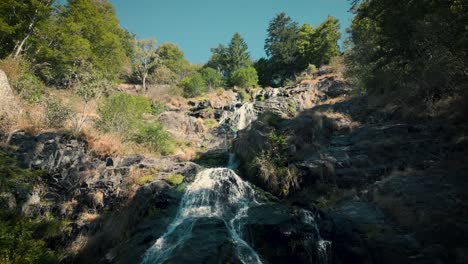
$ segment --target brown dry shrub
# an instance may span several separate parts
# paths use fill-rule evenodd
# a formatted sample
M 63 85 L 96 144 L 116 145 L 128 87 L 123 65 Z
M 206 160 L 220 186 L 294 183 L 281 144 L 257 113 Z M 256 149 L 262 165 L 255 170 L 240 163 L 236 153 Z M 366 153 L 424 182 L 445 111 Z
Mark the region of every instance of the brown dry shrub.
M 81 136 L 87 141 L 90 148 L 94 153 L 96 155 L 103 157 L 122 155 L 125 153 L 123 139 L 118 135 L 109 133 L 105 134 L 97 131 L 91 128 L 86 128 L 81 131 Z

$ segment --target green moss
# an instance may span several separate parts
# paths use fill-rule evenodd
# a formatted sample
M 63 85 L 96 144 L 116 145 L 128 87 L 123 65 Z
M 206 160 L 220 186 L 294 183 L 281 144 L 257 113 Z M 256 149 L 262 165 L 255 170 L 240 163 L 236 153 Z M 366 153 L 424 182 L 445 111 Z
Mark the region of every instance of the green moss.
M 181 174 L 175 174 L 168 176 L 166 179 L 171 185 L 176 186 L 180 185 L 183 181 L 185 177 Z
M 139 177 L 134 180 L 134 183 L 141 186 L 152 182 L 154 179 L 153 175 L 144 175 Z

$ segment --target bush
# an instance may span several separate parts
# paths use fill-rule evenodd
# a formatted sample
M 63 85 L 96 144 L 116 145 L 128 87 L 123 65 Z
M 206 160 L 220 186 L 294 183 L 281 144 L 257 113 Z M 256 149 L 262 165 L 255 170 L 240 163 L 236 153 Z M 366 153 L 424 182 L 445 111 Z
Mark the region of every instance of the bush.
M 164 65 L 161 65 L 156 68 L 151 74 L 148 81 L 155 84 L 171 85 L 175 84 L 178 80 L 179 76 L 170 69 Z
M 35 103 L 39 102 L 42 98 L 44 87 L 44 85 L 40 79 L 34 75 L 29 62 L 21 57 L 15 58 L 8 57 L 1 61 L 0 62 L 0 67 L 6 74 L 12 86 L 20 97 L 30 103 Z
M 47 247 L 45 239 L 59 235 L 64 229 L 61 221 L 57 221 L 53 219 L 32 219 L 20 216 L 18 211 L 1 208 L 0 211 L 0 263 L 10 264 L 37 263 L 58 263 L 58 254 Z M 44 173 L 43 171 L 35 171 L 18 168 L 16 160 L 0 152 L 0 193 L 6 192 L 15 193 L 24 193 L 32 189 L 35 184 L 39 183 Z
M 185 178 L 184 175 L 180 174 L 175 174 L 168 176 L 166 179 L 170 184 L 174 186 L 179 185 L 183 182 L 184 178 Z
M 99 129 L 105 132 L 114 132 L 123 136 L 127 137 L 134 131 L 138 129 L 142 121 L 142 114 L 152 112 L 150 102 L 145 97 L 139 96 L 134 96 L 124 93 L 119 93 L 107 98 L 98 110 L 100 114 L 101 118 L 97 125 Z
M 160 101 L 152 101 L 151 104 L 152 114 L 154 115 L 158 115 L 166 111 L 167 109 L 166 104 Z
M 175 148 L 175 141 L 173 137 L 169 134 L 161 124 L 155 123 L 157 124 L 145 124 L 141 126 L 133 136 L 133 140 L 137 143 L 141 144 L 148 147 L 148 148 L 157 153 L 164 155 L 172 154 Z
M 71 109 L 64 105 L 60 100 L 51 98 L 45 102 L 45 112 L 46 124 L 48 127 L 55 128 L 62 128 L 69 119 L 72 113 Z
M 232 86 L 237 86 L 247 88 L 252 87 L 256 87 L 258 84 L 258 75 L 256 69 L 252 67 L 248 67 L 244 68 L 241 68 L 233 72 L 230 77 L 230 82 Z
M 315 67 L 317 66 L 313 64 L 309 64 L 306 70 L 306 73 L 309 75 L 313 75 L 317 73 L 318 71 L 317 67 Z
M 183 93 L 184 97 L 189 98 L 199 96 L 207 92 L 207 86 L 204 79 L 202 75 L 198 73 L 197 73 L 192 76 L 193 77 L 188 77 L 183 79 L 180 84 L 183 89 Z

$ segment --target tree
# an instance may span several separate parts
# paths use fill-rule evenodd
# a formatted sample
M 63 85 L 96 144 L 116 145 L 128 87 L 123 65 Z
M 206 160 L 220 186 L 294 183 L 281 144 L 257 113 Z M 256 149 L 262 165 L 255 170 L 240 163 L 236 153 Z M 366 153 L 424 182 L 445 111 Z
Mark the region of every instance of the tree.
M 5 0 L 0 3 L 0 58 L 4 57 L 11 54 L 16 58 L 24 50 L 26 43 L 31 36 L 35 34 L 37 25 L 41 23 L 51 15 L 53 0 L 27 0 L 23 1 Z
M 279 78 L 280 84 L 283 84 L 286 79 L 293 77 L 297 67 L 296 63 L 298 56 L 298 51 L 296 43 L 298 36 L 298 24 L 284 13 L 279 13 L 270 23 L 267 32 L 268 32 L 268 36 L 265 42 L 265 50 L 271 65 L 271 69 Z
M 158 54 L 156 51 L 156 41 L 153 37 L 148 39 L 145 39 L 136 41 L 135 51 L 135 55 L 133 61 L 134 69 L 140 79 L 141 79 L 144 91 L 146 91 L 146 81 L 149 73 L 160 63 L 160 59 Z
M 113 6 L 107 0 L 69 0 L 66 6 L 58 5 L 50 17 L 37 26 L 35 34 L 29 40 L 30 46 L 27 50 L 28 56 L 38 65 L 37 71 L 44 80 L 60 85 L 70 87 L 89 62 L 108 80 L 116 80 L 122 72 L 124 66 L 128 59 L 127 54 L 129 54 L 128 43 L 129 36 L 119 25 Z
M 212 68 L 208 67 L 201 69 L 201 74 L 207 86 L 209 91 L 212 91 L 213 88 L 221 86 L 223 83 L 223 78 L 222 74 L 218 71 Z
M 203 77 L 200 73 L 195 73 L 193 76 L 184 78 L 181 82 L 180 84 L 183 88 L 184 96 L 185 97 L 189 98 L 199 96 L 207 92 L 207 86 Z
M 360 86 L 375 94 L 391 92 L 405 92 L 417 97 L 419 101 L 425 101 L 429 104 L 445 95 L 462 92 L 463 84 L 467 82 L 468 76 L 466 71 L 467 67 L 468 55 L 466 48 L 468 44 L 468 34 L 466 27 L 468 20 L 468 8 L 464 1 L 454 0 L 391 1 L 387 0 L 377 1 L 365 0 L 356 2 L 353 9 L 356 15 L 351 24 L 351 49 L 346 53 L 347 75 L 352 77 Z M 401 96 L 406 99 L 411 96 Z
M 228 56 L 227 60 L 228 62 L 229 72 L 232 72 L 236 70 L 241 68 L 250 66 L 252 63 L 248 51 L 248 47 L 246 43 L 239 33 L 235 33 L 232 38 L 228 47 Z
M 245 88 L 254 87 L 258 85 L 258 78 L 257 71 L 252 67 L 248 67 L 244 68 L 241 68 L 235 71 L 231 74 L 230 81 L 231 85 Z
M 230 43 L 227 47 L 221 44 L 217 47 L 212 49 L 212 56 L 206 66 L 216 69 L 223 73 L 224 76 L 229 77 L 231 73 L 238 69 L 251 66 L 252 62 L 248 51 L 248 47 L 246 43 L 239 33 L 235 33 L 231 39 Z
M 191 71 L 191 66 L 189 62 L 185 59 L 183 51 L 175 44 L 171 43 L 162 43 L 157 49 L 157 53 L 161 61 L 161 64 L 165 66 L 173 72 L 182 78 L 183 78 L 189 75 Z
M 315 29 L 314 29 L 308 24 L 304 24 L 300 29 L 298 34 L 297 45 L 300 58 L 299 58 L 301 70 L 305 69 L 310 64 L 312 64 L 320 66 L 329 63 L 331 58 L 339 55 L 340 53 L 338 43 L 339 38 L 340 39 L 341 35 L 339 31 L 339 20 L 329 16 L 328 18 Z

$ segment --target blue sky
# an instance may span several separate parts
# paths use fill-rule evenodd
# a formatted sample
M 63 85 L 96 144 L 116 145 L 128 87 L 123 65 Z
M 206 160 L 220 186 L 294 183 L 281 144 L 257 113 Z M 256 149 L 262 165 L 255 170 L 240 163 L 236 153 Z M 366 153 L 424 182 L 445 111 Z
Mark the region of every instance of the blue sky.
M 264 41 L 266 37 L 266 32 L 269 22 L 277 13 L 284 12 L 300 24 L 307 23 L 315 26 L 321 23 L 329 15 L 336 17 L 340 20 L 343 34 L 348 26 L 351 15 L 348 11 L 350 7 L 349 0 L 216 0 L 109 0 L 114 4 L 121 26 L 136 34 L 138 38 L 155 37 L 159 43 L 172 42 L 178 45 L 184 52 L 187 59 L 193 63 L 205 63 L 211 55 L 210 48 L 215 47 L 220 43 L 227 44 L 234 33 L 239 32 L 246 41 L 253 59 L 258 59 L 264 56 Z

